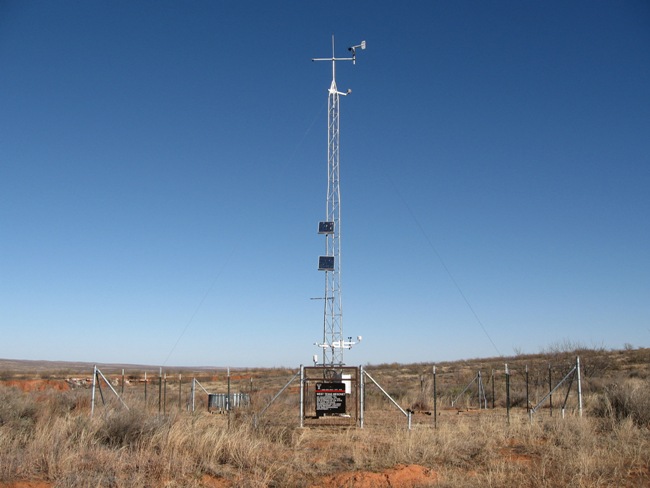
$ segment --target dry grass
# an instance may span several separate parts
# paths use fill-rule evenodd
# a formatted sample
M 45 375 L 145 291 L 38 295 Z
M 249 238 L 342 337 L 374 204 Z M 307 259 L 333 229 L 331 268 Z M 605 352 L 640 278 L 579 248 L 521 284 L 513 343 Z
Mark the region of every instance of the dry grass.
M 366 387 L 366 428 L 342 426 L 299 428 L 296 386 L 289 388 L 256 424 L 252 412 L 260 411 L 293 374 L 290 370 L 242 373 L 235 391 L 250 391 L 253 395 L 251 408 L 229 416 L 208 414 L 201 400 L 194 415 L 187 412 L 176 385 L 170 380 L 166 415 L 158 414 L 157 387 L 150 384 L 148 405 L 144 405 L 142 384 L 128 388 L 125 396 L 130 410 L 123 409 L 109 394 L 107 408 L 98 407 L 90 419 L 90 390 L 24 392 L 14 388 L 0 387 L 0 486 L 22 480 L 44 480 L 59 487 L 203 487 L 226 486 L 249 487 L 376 486 L 377 479 L 363 486 L 363 476 L 340 477 L 346 473 L 385 473 L 393 467 L 416 465 L 436 473 L 436 477 L 413 482 L 408 486 L 473 487 L 537 487 L 650 486 L 650 382 L 647 368 L 648 350 L 610 353 L 609 360 L 601 350 L 583 360 L 593 374 L 584 380 L 585 408 L 583 419 L 576 416 L 575 398 L 571 397 L 565 420 L 560 418 L 555 399 L 553 417 L 547 409 L 540 410 L 531 424 L 523 403 L 512 411 L 509 425 L 503 409 L 458 412 L 448 406 L 479 369 L 489 372 L 497 360 L 439 365 L 437 429 L 432 415 L 415 414 L 413 430 L 407 431 L 405 418 L 371 384 Z M 404 407 L 432 410 L 431 365 L 387 365 L 372 368 L 371 373 Z M 547 387 L 548 356 L 508 360 L 513 370 L 514 396 L 521 397 L 523 364 L 530 365 L 531 395 L 542 396 Z M 571 363 L 563 358 L 554 365 L 556 381 Z M 201 381 L 223 391 L 224 375 Z M 496 406 L 504 405 L 504 389 L 498 384 Z M 190 387 L 183 385 L 185 396 Z
M 620 399 L 600 398 L 592 416 L 559 418 L 537 417 L 532 424 L 524 414 L 514 414 L 508 426 L 502 414 L 485 413 L 441 416 L 438 429 L 434 429 L 430 417 L 423 416 L 411 431 L 406 430 L 404 421 L 380 411 L 369 411 L 368 417 L 376 422 L 369 428 L 296 428 L 295 410 L 280 422 L 262 423 L 255 429 L 249 415 L 232 416 L 229 423 L 226 415 L 176 413 L 165 417 L 141 408 L 99 410 L 93 419 L 88 416 L 87 391 L 28 393 L 6 388 L 0 390 L 0 482 L 43 478 L 55 486 L 86 487 L 204 486 L 204 478 L 229 480 L 234 487 L 313 486 L 326 476 L 347 471 L 379 471 L 398 465 L 419 465 L 436 471 L 439 476 L 435 486 L 450 487 L 479 486 L 550 486 L 640 486 L 650 484 L 650 442 L 647 424 L 639 423 L 632 409 L 626 416 L 613 407 L 603 409 L 600 405 L 613 405 Z M 630 385 L 628 406 L 641 385 Z

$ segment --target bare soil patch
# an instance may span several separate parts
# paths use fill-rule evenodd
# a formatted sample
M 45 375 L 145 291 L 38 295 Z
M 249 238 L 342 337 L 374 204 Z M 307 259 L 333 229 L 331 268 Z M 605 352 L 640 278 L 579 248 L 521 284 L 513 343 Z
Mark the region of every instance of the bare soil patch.
M 29 379 L 19 380 L 12 380 L 0 381 L 0 385 L 3 385 L 7 387 L 13 387 L 25 392 L 53 390 L 60 391 L 67 391 L 71 389 L 65 381 L 59 380 L 35 379 Z
M 434 470 L 417 465 L 398 465 L 393 468 L 387 469 L 380 472 L 359 471 L 355 472 L 347 472 L 329 476 L 325 476 L 322 481 L 313 484 L 308 488 L 337 488 L 344 487 L 367 488 L 384 488 L 395 487 L 410 488 L 433 485 L 438 481 L 438 475 Z

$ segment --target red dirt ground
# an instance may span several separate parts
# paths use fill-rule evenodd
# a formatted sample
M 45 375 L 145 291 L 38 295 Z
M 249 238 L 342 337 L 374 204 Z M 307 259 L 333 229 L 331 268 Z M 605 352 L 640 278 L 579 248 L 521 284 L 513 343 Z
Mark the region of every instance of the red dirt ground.
M 61 391 L 66 391 L 70 389 L 69 385 L 64 380 L 46 380 L 42 379 L 34 380 L 24 380 L 14 380 L 0 381 L 1 384 L 7 387 L 14 387 L 26 392 L 37 391 L 44 391 L 50 389 Z
M 398 465 L 393 468 L 388 469 L 378 473 L 363 471 L 341 473 L 325 477 L 319 482 L 310 486 L 310 488 L 337 488 L 341 487 L 370 488 L 398 487 L 407 488 L 436 483 L 438 479 L 438 475 L 436 472 L 418 465 Z
M 201 481 L 201 485 L 206 488 L 230 488 L 233 486 L 231 482 L 222 478 L 214 477 L 207 474 L 203 474 Z

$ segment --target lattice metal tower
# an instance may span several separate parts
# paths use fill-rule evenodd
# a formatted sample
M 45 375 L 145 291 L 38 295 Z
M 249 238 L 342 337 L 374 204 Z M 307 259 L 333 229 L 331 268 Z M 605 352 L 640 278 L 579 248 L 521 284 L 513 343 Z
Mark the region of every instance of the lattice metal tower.
M 322 366 L 343 366 L 343 350 L 351 348 L 355 343 L 350 339 L 344 341 L 342 326 L 341 267 L 341 225 L 340 187 L 339 118 L 339 105 L 341 96 L 347 96 L 352 91 L 342 92 L 338 91 L 336 83 L 336 61 L 351 61 L 356 64 L 356 49 L 365 49 L 366 45 L 365 40 L 358 45 L 348 48 L 352 57 L 344 58 L 335 58 L 334 41 L 332 36 L 332 58 L 315 58 L 311 61 L 330 61 L 332 65 L 332 81 L 328 93 L 328 176 L 326 220 L 319 222 L 318 232 L 326 237 L 326 254 L 319 257 L 319 264 L 318 269 L 325 272 L 324 319 L 322 343 L 315 343 L 323 349 Z

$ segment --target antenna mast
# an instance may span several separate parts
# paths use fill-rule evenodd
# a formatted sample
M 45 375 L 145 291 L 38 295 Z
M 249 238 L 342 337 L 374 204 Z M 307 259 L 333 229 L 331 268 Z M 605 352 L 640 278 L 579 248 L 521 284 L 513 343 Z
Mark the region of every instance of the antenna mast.
M 332 58 L 315 58 L 311 61 L 328 61 L 332 63 L 332 81 L 328 93 L 328 176 L 326 220 L 319 222 L 318 233 L 326 236 L 326 252 L 324 256 L 320 256 L 318 269 L 325 272 L 324 318 L 322 343 L 314 344 L 323 349 L 322 365 L 332 367 L 343 366 L 343 350 L 351 348 L 357 342 L 352 342 L 351 338 L 344 340 L 342 328 L 341 271 L 340 199 L 339 106 L 340 96 L 346 96 L 352 92 L 348 89 L 346 93 L 338 91 L 335 78 L 336 72 L 336 61 L 351 61 L 356 64 L 356 49 L 366 49 L 366 44 L 365 40 L 358 45 L 348 48 L 352 56 L 347 58 L 335 58 L 334 41 L 334 36 L 332 36 Z

